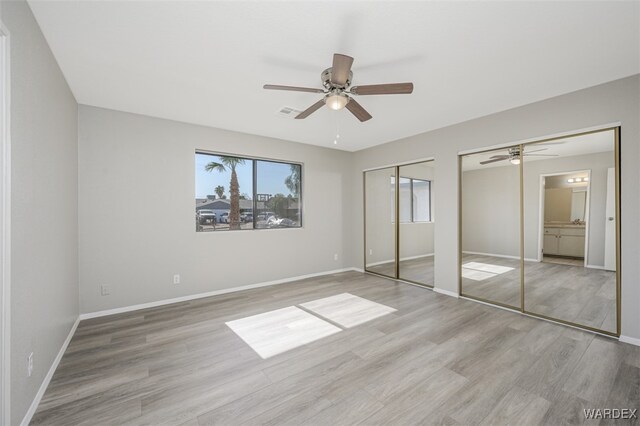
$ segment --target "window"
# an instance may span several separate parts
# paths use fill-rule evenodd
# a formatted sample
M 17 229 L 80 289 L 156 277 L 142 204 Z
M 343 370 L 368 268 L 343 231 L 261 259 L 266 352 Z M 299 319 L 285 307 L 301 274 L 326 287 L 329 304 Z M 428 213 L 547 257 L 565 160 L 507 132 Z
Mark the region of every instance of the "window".
M 196 176 L 195 220 L 197 232 L 258 229 L 289 228 L 301 227 L 302 219 L 301 199 L 302 181 L 302 166 L 299 164 L 222 155 L 200 152 L 195 152 Z
M 399 209 L 400 223 L 431 222 L 431 181 L 411 178 L 399 177 Z M 394 204 L 395 200 L 395 178 L 391 176 L 392 198 L 392 222 L 395 222 L 395 208 Z

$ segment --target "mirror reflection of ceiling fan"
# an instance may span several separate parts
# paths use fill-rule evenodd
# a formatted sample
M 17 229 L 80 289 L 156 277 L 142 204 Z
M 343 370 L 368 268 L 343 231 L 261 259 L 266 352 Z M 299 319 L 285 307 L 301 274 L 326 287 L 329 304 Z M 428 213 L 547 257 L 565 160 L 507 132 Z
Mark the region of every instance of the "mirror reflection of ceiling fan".
M 351 87 L 353 75 L 351 68 L 354 59 L 349 56 L 335 53 L 333 57 L 333 67 L 324 70 L 321 74 L 321 79 L 324 89 L 264 84 L 264 89 L 319 93 L 324 93 L 324 97 L 296 116 L 295 119 L 304 119 L 325 105 L 333 110 L 347 109 L 362 122 L 369 120 L 373 117 L 357 102 L 353 99 L 353 95 L 377 95 L 400 94 L 411 94 L 413 90 L 413 83 L 398 83 L 355 86 Z
M 531 151 L 528 151 L 521 154 L 520 147 L 514 147 L 508 149 L 508 154 L 498 155 L 491 156 L 489 160 L 480 162 L 481 165 L 484 165 L 497 162 L 504 161 L 508 160 L 511 164 L 518 165 L 520 164 L 522 156 L 543 157 L 557 157 L 557 154 L 535 154 L 533 153 L 544 151 L 549 148 L 543 148 Z

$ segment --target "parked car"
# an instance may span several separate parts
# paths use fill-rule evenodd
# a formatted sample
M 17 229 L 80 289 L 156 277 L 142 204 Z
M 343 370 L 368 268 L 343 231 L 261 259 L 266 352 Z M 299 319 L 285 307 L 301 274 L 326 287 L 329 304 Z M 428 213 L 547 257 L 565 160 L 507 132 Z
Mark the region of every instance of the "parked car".
M 201 209 L 197 211 L 197 213 L 198 223 L 202 225 L 209 223 L 215 223 L 216 219 L 216 215 L 215 214 L 212 210 Z
M 220 214 L 220 222 L 223 223 L 229 223 L 229 213 L 227 212 Z
M 246 223 L 249 222 L 253 222 L 253 214 L 251 213 L 244 213 L 240 215 L 241 221 Z
M 267 221 L 267 225 L 271 228 L 280 228 L 297 227 L 297 223 L 292 220 L 288 218 L 273 219 L 273 217 Z
M 258 220 L 261 221 L 266 221 L 270 219 L 272 216 L 275 220 L 277 218 L 276 214 L 273 212 L 260 212 L 257 217 Z

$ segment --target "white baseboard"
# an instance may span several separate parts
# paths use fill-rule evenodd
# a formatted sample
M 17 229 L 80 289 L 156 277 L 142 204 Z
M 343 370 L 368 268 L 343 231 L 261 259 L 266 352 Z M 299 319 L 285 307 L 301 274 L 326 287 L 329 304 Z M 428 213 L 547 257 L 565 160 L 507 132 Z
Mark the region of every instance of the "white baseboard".
M 452 297 L 457 298 L 459 298 L 459 296 L 457 292 L 453 292 L 448 290 L 440 289 L 441 288 L 434 287 L 433 290 L 435 292 Z
M 619 337 L 619 341 L 625 343 L 631 344 L 636 346 L 640 346 L 640 339 L 638 338 L 634 338 L 622 335 Z
M 595 265 L 591 265 L 587 264 L 586 267 L 588 268 L 601 270 L 605 270 L 605 267 L 603 266 Z
M 434 256 L 434 252 L 429 254 L 421 255 L 405 257 L 404 258 L 400 258 L 400 261 L 404 261 L 417 259 L 426 257 L 430 257 Z M 367 264 L 367 267 L 380 265 L 388 263 L 394 263 L 396 259 L 388 259 L 390 260 L 385 260 L 377 262 Z
M 263 287 L 287 283 L 300 280 L 327 275 L 350 271 L 363 272 L 356 268 L 351 267 L 304 275 L 276 280 L 243 286 L 235 287 L 190 295 L 169 299 L 167 299 L 128 306 L 100 311 L 80 314 L 80 320 L 84 320 L 94 318 L 134 311 L 187 301 L 246 290 Z
M 401 258 L 400 257 L 400 261 L 412 260 L 427 257 L 433 257 L 434 255 L 434 253 L 428 253 L 430 254 L 426 254 L 420 255 L 412 256 Z
M 497 254 L 480 252 L 466 251 L 461 252 L 464 254 L 475 255 L 480 255 L 485 256 L 502 258 L 518 260 L 520 259 L 520 256 L 514 256 Z M 537 259 L 531 258 L 526 258 L 523 260 L 530 262 L 541 262 Z
M 81 318 L 79 316 L 74 323 L 68 334 L 51 366 L 44 379 L 36 395 L 22 421 L 20 426 L 28 426 L 31 421 L 46 390 L 62 358 L 77 328 Z

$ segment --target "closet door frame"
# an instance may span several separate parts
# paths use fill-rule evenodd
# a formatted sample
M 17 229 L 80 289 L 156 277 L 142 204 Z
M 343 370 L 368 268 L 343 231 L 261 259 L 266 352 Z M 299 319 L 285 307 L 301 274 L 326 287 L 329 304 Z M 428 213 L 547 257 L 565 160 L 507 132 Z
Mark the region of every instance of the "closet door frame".
M 524 315 L 542 319 L 612 337 L 619 337 L 621 333 L 621 210 L 620 157 L 621 125 L 616 125 L 585 131 L 528 141 L 523 143 L 508 145 L 458 154 L 458 279 L 458 288 L 459 296 L 463 298 L 501 307 Z M 462 161 L 464 156 L 501 149 L 519 147 L 521 153 L 529 145 L 597 133 L 614 130 L 614 146 L 615 190 L 616 252 L 616 331 L 612 332 L 581 324 L 532 312 L 525 309 L 525 275 L 524 242 L 524 160 L 519 163 L 520 193 L 519 199 L 520 217 L 520 308 L 463 293 L 462 282 L 463 249 L 462 244 L 463 237 L 462 226 L 462 211 L 463 207 L 462 198 Z
M 400 181 L 400 168 L 406 166 L 435 161 L 433 157 L 423 159 L 415 160 L 363 170 L 363 228 L 364 245 L 363 250 L 363 268 L 364 272 L 385 278 L 407 283 L 430 289 L 434 289 L 434 285 L 427 284 L 400 277 L 400 222 L 399 218 L 400 202 L 400 193 L 399 189 Z M 394 168 L 394 214 L 395 218 L 394 229 L 395 236 L 394 253 L 395 265 L 393 278 L 367 269 L 367 221 L 366 178 L 367 172 L 387 169 Z M 434 214 L 431 205 L 430 205 L 431 214 Z

